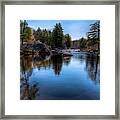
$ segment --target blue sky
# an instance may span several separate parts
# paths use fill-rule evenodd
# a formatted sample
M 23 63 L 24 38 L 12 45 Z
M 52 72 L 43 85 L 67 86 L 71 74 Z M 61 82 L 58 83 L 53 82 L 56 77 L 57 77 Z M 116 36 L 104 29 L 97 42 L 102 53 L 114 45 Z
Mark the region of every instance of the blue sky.
M 64 33 L 64 34 L 68 34 L 69 32 L 70 36 L 71 34 L 72 40 L 74 40 L 78 39 L 82 37 L 86 37 L 86 32 L 88 32 L 90 28 L 90 27 L 89 25 L 96 22 L 96 20 L 27 20 L 28 26 L 36 30 L 37 30 L 38 26 L 39 27 L 42 29 L 46 29 L 53 30 L 54 27 L 56 23 L 61 23 Z

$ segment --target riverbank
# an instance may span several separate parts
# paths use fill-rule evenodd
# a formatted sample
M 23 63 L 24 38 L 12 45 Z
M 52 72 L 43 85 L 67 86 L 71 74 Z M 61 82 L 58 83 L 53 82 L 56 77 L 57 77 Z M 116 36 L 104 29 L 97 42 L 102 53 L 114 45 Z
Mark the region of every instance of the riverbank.
M 69 56 L 73 56 L 73 52 L 84 52 L 88 54 L 95 55 L 99 56 L 100 54 L 101 53 L 97 50 L 91 49 L 81 49 L 83 50 L 77 49 L 71 49 L 55 48 L 53 49 L 45 44 L 41 42 L 37 41 L 36 41 L 32 43 L 25 43 L 20 46 L 20 55 L 22 56 L 26 56 L 30 55 L 35 56 L 40 56 L 38 57 L 42 60 L 44 60 L 47 58 L 45 57 L 58 55 Z

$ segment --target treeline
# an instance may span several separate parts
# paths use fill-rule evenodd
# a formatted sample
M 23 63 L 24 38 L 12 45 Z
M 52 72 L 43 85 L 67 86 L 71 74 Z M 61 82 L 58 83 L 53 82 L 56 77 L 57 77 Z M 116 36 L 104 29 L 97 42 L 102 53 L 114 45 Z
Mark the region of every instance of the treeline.
M 56 23 L 56 24 L 53 29 L 54 30 L 40 29 L 40 28 L 39 26 L 37 30 L 32 30 L 29 26 L 28 28 L 28 23 L 24 20 L 25 21 L 20 21 L 20 32 L 21 30 L 20 35 L 21 42 L 23 45 L 23 42 L 35 41 L 39 41 L 43 43 L 44 43 L 52 48 L 70 48 L 71 46 L 71 36 L 68 34 L 64 34 L 63 29 L 60 23 Z
M 53 48 L 66 48 L 64 47 L 69 48 L 71 47 L 71 36 L 68 34 L 64 34 L 63 29 L 60 23 L 56 23 L 56 24 L 53 29 L 54 30 L 40 29 L 38 26 L 38 29 L 36 31 L 34 30 L 33 34 L 35 38 L 35 40 L 38 40 L 42 42 L 43 43 L 44 43 Z
M 90 32 L 89 30 L 86 34 L 86 38 L 83 38 L 83 37 L 78 40 L 76 40 L 76 43 L 75 41 L 71 41 L 71 37 L 70 34 L 64 34 L 63 28 L 62 27 L 60 23 L 56 23 L 56 24 L 52 30 L 42 29 L 39 27 L 38 26 L 37 30 L 34 30 L 28 26 L 28 24 L 25 19 L 24 21 L 20 21 L 20 34 L 21 44 L 23 44 L 25 42 L 29 43 L 30 42 L 35 41 L 39 41 L 43 43 L 44 43 L 53 49 L 56 48 L 63 48 L 61 49 L 68 48 L 80 48 L 81 50 L 85 49 L 84 50 L 94 49 L 92 50 L 97 49 L 99 52 L 100 36 L 100 21 L 96 21 L 94 24 L 90 24 Z M 75 43 L 75 45 L 73 44 Z

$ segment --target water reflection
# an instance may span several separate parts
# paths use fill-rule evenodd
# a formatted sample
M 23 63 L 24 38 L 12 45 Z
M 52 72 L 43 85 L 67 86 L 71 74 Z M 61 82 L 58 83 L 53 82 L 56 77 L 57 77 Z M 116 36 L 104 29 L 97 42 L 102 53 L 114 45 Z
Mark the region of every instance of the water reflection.
M 40 93 L 38 92 L 42 89 L 40 84 L 40 80 L 44 80 L 43 82 L 47 79 L 52 79 L 50 80 L 58 79 L 57 75 L 58 76 L 63 80 L 69 85 L 69 82 L 72 82 L 70 83 L 71 89 L 71 93 L 78 94 L 75 96 L 70 98 L 73 99 L 99 99 L 99 88 L 98 88 L 91 83 L 90 82 L 86 83 L 85 84 L 84 81 L 89 81 L 87 80 L 94 81 L 94 83 L 99 85 L 100 81 L 100 75 L 99 56 L 91 54 L 85 53 L 79 52 L 81 53 L 73 53 L 73 56 L 71 57 L 64 57 L 61 55 L 51 56 L 53 57 L 48 56 L 44 56 L 44 60 L 39 55 L 33 56 L 32 55 L 26 56 L 21 56 L 20 62 L 21 68 L 21 72 L 20 76 L 21 80 L 20 93 L 22 101 L 23 100 L 44 99 L 46 98 L 40 98 Z M 61 83 L 62 85 L 61 89 L 59 85 L 58 89 L 59 87 L 60 91 L 63 91 L 64 89 L 64 93 L 62 92 L 64 94 L 66 93 L 66 97 L 67 95 L 66 90 L 68 89 L 65 85 L 64 87 L 64 83 Z M 49 74 L 51 74 L 51 78 L 47 78 L 38 72 L 36 74 L 35 69 L 38 69 L 39 72 L 44 71 L 45 74 L 49 76 Z M 82 84 L 81 83 L 73 83 L 76 81 L 73 81 L 74 77 L 75 77 L 77 81 L 80 82 L 81 79 L 83 82 L 84 83 L 83 86 L 81 87 Z M 63 98 L 59 96 L 59 93 L 55 93 L 57 96 L 57 98 L 53 97 L 53 99 L 69 99 L 67 98 Z M 86 89 L 91 89 L 92 94 L 92 95 L 87 94 L 86 91 L 89 91 Z M 72 87 L 72 84 L 79 84 L 78 88 L 77 87 L 75 88 Z M 48 84 L 59 84 L 52 81 Z M 81 96 L 79 90 L 81 91 L 85 91 L 81 94 L 85 94 Z M 39 80 L 38 82 L 37 80 L 38 78 L 36 77 L 35 76 L 35 75 L 39 76 Z M 84 84 L 86 85 L 88 87 L 84 88 L 83 88 Z M 77 90 L 75 89 L 79 89 L 77 91 L 77 93 L 72 92 Z M 53 74 L 49 72 L 53 70 L 54 74 Z M 52 93 L 49 93 L 49 95 L 52 95 Z M 43 88 L 46 89 L 47 91 L 47 88 Z M 56 77 L 54 76 L 55 74 L 56 76 Z M 94 90 L 94 95 L 93 93 Z M 93 85 L 93 89 L 92 87 Z
M 32 66 L 32 57 L 30 56 L 23 56 L 25 57 L 21 57 L 20 64 L 21 68 L 20 66 L 21 70 L 21 78 L 20 76 L 21 80 L 28 80 L 29 78 L 32 74 L 33 67 Z
M 20 93 L 20 98 L 23 100 L 30 100 L 31 99 L 32 100 L 36 98 L 36 95 L 39 89 L 37 88 L 37 84 L 30 85 L 29 82 L 29 78 L 32 74 L 33 69 L 32 62 L 32 56 L 23 56 L 25 57 L 21 57 L 21 62 L 20 60 L 21 64 L 20 62 L 21 66 L 21 78 L 20 76 L 21 80 Z
M 32 100 L 36 99 L 36 97 L 39 91 L 39 89 L 37 85 L 37 84 L 30 85 L 27 80 L 26 83 L 22 83 L 21 88 L 21 92 L 20 90 L 21 94 L 20 98 L 23 100 Z
M 42 61 L 40 56 L 33 56 L 33 61 L 30 61 L 33 63 L 33 67 L 36 68 L 38 68 L 40 70 L 42 68 L 46 69 L 51 67 L 51 61 L 50 56 L 45 56 L 47 57 L 43 60 Z
M 62 67 L 63 61 L 63 57 L 60 55 L 56 55 L 51 57 L 53 69 L 55 74 L 57 75 L 61 75 L 60 74 Z
M 71 58 L 72 57 L 63 57 L 64 63 L 67 67 L 70 63 L 71 59 Z
M 100 77 L 99 79 L 98 74 L 100 73 L 99 60 L 99 56 L 95 55 L 86 55 L 86 70 L 88 74 L 90 79 L 94 81 L 95 81 L 95 83 L 100 81 Z M 98 77 L 98 78 L 97 79 L 97 77 Z

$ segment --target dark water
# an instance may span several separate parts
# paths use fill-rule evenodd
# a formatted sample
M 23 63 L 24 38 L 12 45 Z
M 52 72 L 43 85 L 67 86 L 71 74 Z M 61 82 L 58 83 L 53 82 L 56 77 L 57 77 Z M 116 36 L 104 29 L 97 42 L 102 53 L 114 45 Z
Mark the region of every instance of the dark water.
M 80 53 L 75 52 L 72 57 L 64 57 L 60 55 L 55 56 L 48 58 L 47 59 L 47 56 L 45 61 L 41 60 L 41 56 L 27 56 L 21 57 L 21 70 L 20 79 L 21 77 L 20 84 L 21 82 L 20 89 L 20 95 L 22 100 L 28 99 L 31 100 L 99 100 L 100 98 L 100 73 L 99 56 L 93 55 L 84 52 L 78 52 Z

